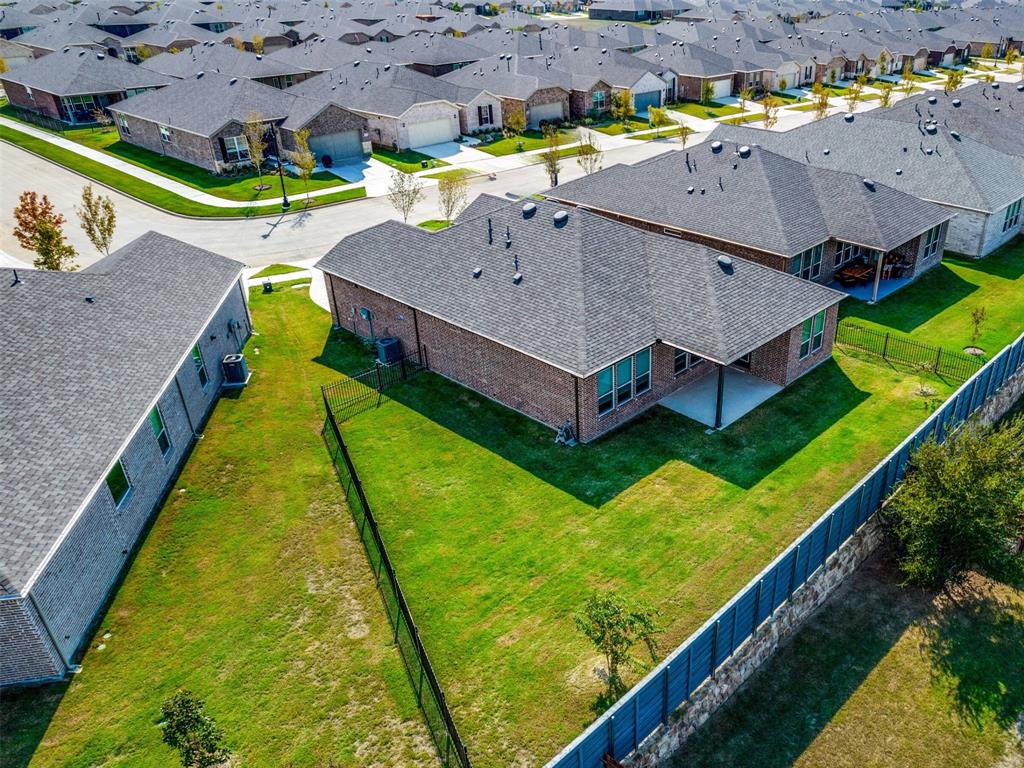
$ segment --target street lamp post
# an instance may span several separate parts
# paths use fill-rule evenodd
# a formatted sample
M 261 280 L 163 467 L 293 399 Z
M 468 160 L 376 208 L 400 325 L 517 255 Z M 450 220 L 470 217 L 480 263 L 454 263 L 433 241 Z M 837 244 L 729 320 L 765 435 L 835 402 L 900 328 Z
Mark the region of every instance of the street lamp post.
M 272 125 L 270 129 L 274 142 L 275 152 L 277 156 L 278 164 L 278 171 L 282 194 L 282 211 L 287 212 L 290 207 L 290 202 L 287 197 L 285 189 L 283 174 L 283 159 L 281 155 L 280 147 L 278 140 L 277 134 Z

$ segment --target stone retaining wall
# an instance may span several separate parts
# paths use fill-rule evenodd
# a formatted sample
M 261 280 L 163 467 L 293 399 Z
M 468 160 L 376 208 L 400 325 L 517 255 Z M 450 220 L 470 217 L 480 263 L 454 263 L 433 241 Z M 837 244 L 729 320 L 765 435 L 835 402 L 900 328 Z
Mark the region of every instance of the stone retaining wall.
M 988 424 L 995 423 L 1013 408 L 1017 401 L 1024 397 L 1024 370 L 1009 378 L 1006 382 L 996 393 L 991 396 L 987 402 L 978 409 L 975 416 L 982 422 Z

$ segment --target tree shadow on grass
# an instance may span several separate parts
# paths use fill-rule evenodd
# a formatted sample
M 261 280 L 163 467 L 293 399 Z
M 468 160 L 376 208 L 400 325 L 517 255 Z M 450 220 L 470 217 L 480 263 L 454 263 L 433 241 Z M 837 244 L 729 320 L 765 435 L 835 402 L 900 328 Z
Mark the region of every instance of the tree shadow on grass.
M 384 400 L 393 400 L 420 413 L 423 417 L 494 453 L 590 505 L 601 506 L 670 461 L 681 461 L 741 488 L 750 489 L 868 398 L 871 394 L 857 388 L 835 362 L 829 360 L 725 430 L 708 435 L 705 426 L 665 408 L 655 406 L 614 431 L 590 443 L 568 448 L 554 444 L 552 429 L 453 382 L 431 373 L 421 373 L 407 383 L 386 389 Z M 333 332 L 316 361 L 347 375 L 366 369 L 371 361 L 365 348 L 348 333 Z
M 67 689 L 69 680 L 46 685 L 27 687 L 0 691 L 0 731 L 3 743 L 0 749 L 0 768 L 25 768 L 34 756 Z

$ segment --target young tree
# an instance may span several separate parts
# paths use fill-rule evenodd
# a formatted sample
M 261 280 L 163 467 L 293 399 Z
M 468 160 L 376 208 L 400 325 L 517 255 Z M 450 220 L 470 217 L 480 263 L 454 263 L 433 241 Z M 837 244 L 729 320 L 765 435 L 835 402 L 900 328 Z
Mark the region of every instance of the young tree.
M 644 603 L 631 601 L 614 591 L 602 593 L 594 593 L 574 617 L 577 629 L 589 639 L 604 657 L 609 694 L 622 686 L 620 667 L 624 665 L 635 665 L 636 661 L 631 654 L 633 646 L 642 642 L 647 648 L 653 660 L 657 651 L 657 642 L 655 636 L 662 629 L 655 623 L 659 612 Z
M 64 216 L 56 212 L 51 202 L 45 194 L 40 198 L 35 191 L 25 191 L 20 195 L 18 204 L 13 213 L 16 223 L 13 233 L 21 246 L 29 250 L 34 250 L 38 223 L 44 221 L 58 229 L 67 221 Z
M 879 103 L 883 108 L 887 108 L 891 106 L 893 97 L 894 85 L 891 83 L 886 82 L 879 85 L 878 89 L 880 94 Z
M 550 184 L 554 188 L 558 183 L 558 175 L 560 168 L 560 160 L 559 139 L 557 129 L 549 125 L 544 128 L 544 135 L 547 141 L 547 149 L 542 154 L 542 158 L 545 169 L 549 176 Z
M 683 123 L 680 123 L 679 128 L 679 138 L 681 145 L 685 147 L 689 138 L 695 130 L 691 127 Z
M 517 136 L 522 134 L 526 127 L 525 116 L 521 111 L 514 110 L 503 120 L 503 129 L 507 136 Z
M 980 54 L 980 59 L 992 59 L 994 51 L 993 47 L 991 43 L 987 42 L 983 44 Z
M 412 209 L 425 198 L 424 184 L 415 176 L 394 169 L 390 175 L 390 179 L 387 196 L 390 203 L 403 216 L 403 221 L 407 222 Z
M 763 110 L 763 122 L 765 129 L 772 129 L 778 120 L 778 115 L 783 101 L 770 94 L 765 96 L 761 103 Z
M 879 55 L 877 62 L 877 72 L 879 76 L 883 75 L 888 73 L 888 68 L 889 60 L 886 53 L 883 49 Z
M 231 38 L 233 44 L 236 49 L 240 51 L 245 51 L 245 45 L 244 41 L 240 38 Z
M 170 698 L 164 701 L 161 708 L 163 733 L 162 738 L 165 744 L 177 750 L 183 768 L 211 768 L 225 762 L 230 755 L 223 743 L 223 735 L 211 716 L 205 713 L 205 703 L 189 691 L 180 690 Z
M 859 103 L 866 81 L 866 76 L 862 74 L 855 79 L 848 87 L 844 97 L 850 112 L 855 112 Z
M 714 93 L 714 88 L 709 80 L 704 79 L 701 86 L 700 103 L 704 105 L 709 105 L 713 99 Z
M 837 80 L 837 72 L 835 68 L 831 68 L 829 72 L 829 84 L 834 86 Z
M 263 117 L 258 111 L 250 111 L 246 118 L 242 130 L 248 148 L 249 160 L 258 174 L 258 184 L 261 191 L 264 187 L 262 180 L 262 172 L 265 159 L 265 152 L 268 146 L 267 137 L 267 127 Z
M 0 74 L 3 74 L 9 71 L 9 67 L 4 58 L 0 57 Z
M 753 100 L 755 94 L 753 89 L 748 86 L 740 90 L 737 97 L 741 111 L 745 113 L 747 102 Z
M 263 55 L 264 51 L 264 37 L 258 33 L 253 35 L 252 42 L 252 52 L 258 55 Z
M 454 174 L 442 177 L 438 182 L 438 200 L 442 219 L 450 223 L 467 204 L 469 184 L 465 176 Z
M 92 118 L 100 127 L 103 132 L 107 131 L 113 123 L 113 121 L 109 114 L 101 107 L 96 107 L 92 112 Z
M 981 329 L 987 319 L 987 310 L 983 305 L 972 309 L 971 314 L 972 330 L 971 341 L 972 345 L 975 344 L 980 336 Z
M 778 87 L 778 91 L 782 92 L 786 91 L 788 87 L 788 83 L 787 78 L 783 77 L 779 79 Z
M 316 168 L 316 157 L 310 150 L 308 141 L 310 133 L 309 129 L 303 128 L 295 132 L 296 150 L 289 153 L 289 159 L 296 168 L 299 177 L 303 183 L 306 196 L 306 206 L 309 206 L 308 183 Z
M 899 564 L 907 583 L 948 591 L 963 583 L 971 570 L 996 579 L 1014 579 L 1024 575 L 1024 560 L 1014 550 L 1024 532 L 1024 418 L 1018 417 L 999 429 L 970 422 L 940 445 L 931 440 L 922 444 L 913 456 L 907 477 L 884 510 L 883 522 L 897 544 Z
M 105 255 L 109 255 L 111 243 L 116 226 L 117 215 L 112 200 L 108 197 L 94 193 L 92 184 L 84 186 L 82 193 L 82 206 L 75 208 L 82 228 L 95 248 Z
M 1018 50 L 1008 46 L 1005 56 L 1005 63 L 1009 66 L 1013 66 L 1018 59 L 1020 58 L 1020 54 Z
M 602 161 L 603 153 L 598 145 L 593 132 L 587 130 L 581 132 L 581 139 L 579 143 L 576 159 L 577 164 L 581 167 L 585 174 L 589 175 L 600 169 Z
M 135 50 L 136 56 L 140 62 L 144 61 L 153 56 L 153 51 L 149 47 L 144 44 L 140 44 Z M 178 52 L 175 49 L 174 52 Z
M 964 74 L 963 70 L 952 70 L 947 73 L 944 85 L 944 90 L 947 94 L 958 89 L 962 85 L 964 78 Z
M 44 219 L 37 222 L 32 250 L 36 251 L 37 257 L 33 260 L 33 264 L 37 269 L 60 271 L 74 271 L 76 267 L 75 260 L 77 253 L 73 246 L 65 242 L 62 229 L 48 220 Z
M 635 109 L 631 92 L 627 89 L 612 93 L 611 107 L 610 111 L 613 119 L 617 120 L 624 124 L 635 114 Z
M 173 55 L 175 55 L 179 53 L 180 52 L 178 48 L 176 47 L 170 47 L 167 52 Z
M 674 121 L 669 117 L 665 108 L 657 107 L 650 107 L 648 111 L 650 124 L 656 128 L 656 137 L 660 137 L 660 128 L 673 125 Z
M 815 82 L 812 86 L 812 100 L 814 116 L 814 120 L 820 120 L 826 117 L 830 108 L 829 97 L 829 92 L 827 88 L 819 82 Z
M 909 96 L 912 94 L 914 87 L 914 78 L 913 64 L 911 60 L 907 59 L 904 64 L 901 73 L 901 79 L 900 84 L 905 96 Z

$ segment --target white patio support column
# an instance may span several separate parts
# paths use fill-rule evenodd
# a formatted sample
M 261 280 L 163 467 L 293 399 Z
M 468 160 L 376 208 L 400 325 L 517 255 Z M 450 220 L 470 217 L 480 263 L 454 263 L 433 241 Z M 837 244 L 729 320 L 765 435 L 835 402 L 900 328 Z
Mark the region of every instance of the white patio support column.
M 880 283 L 884 262 L 884 253 L 880 251 L 878 252 L 876 270 L 874 280 L 872 297 L 869 303 L 874 304 L 877 300 Z

